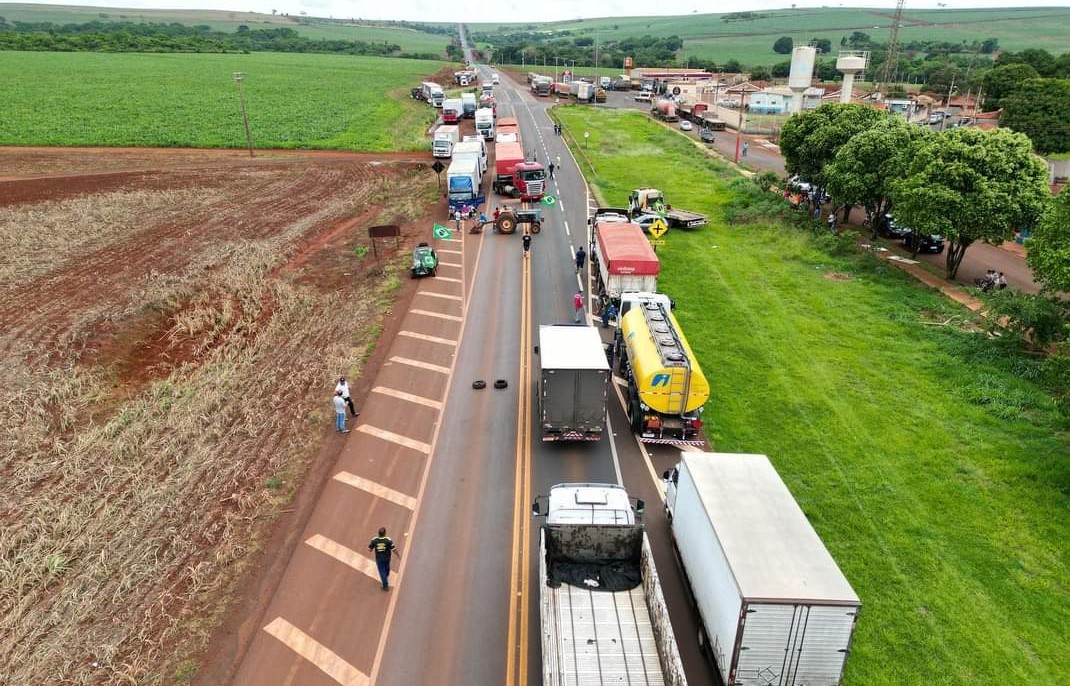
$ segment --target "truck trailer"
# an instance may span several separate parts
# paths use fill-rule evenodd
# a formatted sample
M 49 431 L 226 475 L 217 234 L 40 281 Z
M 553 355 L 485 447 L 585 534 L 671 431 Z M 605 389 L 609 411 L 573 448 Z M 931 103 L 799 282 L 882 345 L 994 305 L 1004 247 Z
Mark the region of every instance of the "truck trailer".
M 495 175 L 492 188 L 496 193 L 520 199 L 524 201 L 537 201 L 543 199 L 546 173 L 542 165 L 536 162 L 527 162 L 521 145 L 517 142 L 499 142 L 495 145 Z M 499 126 L 499 136 L 501 131 L 501 126 Z
M 643 511 L 643 501 L 633 501 L 619 484 L 558 484 L 532 506 L 535 515 L 542 515 L 544 502 L 546 521 L 540 531 L 540 616 L 543 671 L 542 686 L 604 686 L 608 684 L 628 684 L 632 686 L 686 686 L 686 679 L 647 536 L 639 519 Z
M 540 325 L 538 354 L 540 363 L 539 394 L 540 425 L 543 441 L 562 441 L 571 440 L 598 441 L 603 436 L 611 372 L 600 335 L 596 329 L 585 325 Z
M 675 102 L 668 99 L 659 99 L 652 105 L 651 113 L 657 118 L 666 122 L 675 122 L 679 120 Z
M 512 143 L 521 144 L 519 125 L 518 120 L 514 117 L 500 117 L 497 122 L 495 139 L 496 143 Z
M 538 96 L 549 96 L 551 93 L 551 88 L 554 80 L 548 76 L 537 75 L 531 82 L 531 90 Z
M 628 383 L 627 414 L 631 428 L 641 442 L 680 445 L 704 446 L 700 433 L 702 427 L 701 412 L 710 395 L 709 385 L 673 313 L 658 299 L 641 300 L 641 306 L 633 306 L 618 319 L 620 323 L 615 336 L 616 355 L 619 360 L 619 371 Z
M 478 165 L 481 178 L 485 175 L 487 168 L 487 157 L 485 151 L 485 147 L 481 140 L 465 140 L 454 145 L 452 156 L 453 160 L 471 159 L 476 161 Z
M 597 287 L 599 294 L 618 304 L 621 294 L 627 291 L 656 291 L 660 263 L 640 226 L 603 215 L 597 216 L 594 225 L 594 245 L 593 258 L 597 268 Z
M 479 160 L 469 156 L 464 159 L 456 159 L 452 161 L 447 170 L 447 182 L 448 204 L 451 208 L 465 206 L 476 207 L 482 204 L 484 199 L 481 193 L 482 178 Z
M 700 643 L 720 673 L 724 684 L 739 686 L 839 686 L 861 605 L 860 600 L 766 456 L 752 455 L 682 452 L 679 465 L 665 473 L 666 506 L 677 551 L 701 618 Z
M 474 118 L 476 110 L 478 109 L 478 101 L 476 95 L 470 92 L 461 93 L 462 111 L 463 118 Z

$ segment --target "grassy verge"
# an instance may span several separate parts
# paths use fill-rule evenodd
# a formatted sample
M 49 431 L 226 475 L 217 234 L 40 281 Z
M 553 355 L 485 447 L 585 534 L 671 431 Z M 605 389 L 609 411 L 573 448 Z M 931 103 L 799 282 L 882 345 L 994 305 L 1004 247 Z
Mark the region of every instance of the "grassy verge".
M 432 108 L 408 98 L 408 89 L 442 67 L 440 62 L 385 58 L 261 53 L 241 55 L 174 54 L 30 53 L 9 52 L 1 55 L 8 74 L 4 98 L 0 100 L 0 145 L 244 147 L 245 135 L 233 72 L 245 72 L 244 86 L 254 146 L 262 148 L 336 148 L 375 151 L 425 149 L 425 128 L 436 116 Z
M 1065 659 L 1065 637 L 1070 634 L 1070 519 L 1064 419 L 1039 382 L 1055 372 L 1051 362 L 1034 361 L 964 325 L 968 315 L 879 260 L 844 249 L 836 241 L 793 229 L 776 218 L 783 210 L 777 197 L 759 193 L 715 159 L 702 154 L 687 140 L 637 113 L 568 106 L 557 111 L 569 130 L 591 132 L 586 153 L 597 171 L 589 177 L 607 204 L 622 205 L 630 188 L 658 184 L 674 206 L 709 213 L 711 226 L 695 232 L 671 231 L 659 253 L 663 262 L 662 288 L 678 300 L 678 317 L 715 390 L 705 415 L 710 439 L 719 451 L 768 453 L 864 602 L 845 682 L 849 685 L 1007 684 L 1070 683 L 1070 664 Z

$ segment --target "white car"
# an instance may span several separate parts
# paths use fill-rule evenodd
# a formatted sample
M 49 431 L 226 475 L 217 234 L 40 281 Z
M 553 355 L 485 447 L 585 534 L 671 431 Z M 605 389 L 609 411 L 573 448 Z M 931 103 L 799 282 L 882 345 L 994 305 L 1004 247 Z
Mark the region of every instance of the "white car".
M 500 82 L 500 78 L 498 73 L 492 73 L 491 77 L 492 85 L 498 85 Z
M 693 127 L 691 122 L 687 120 L 681 120 L 679 123 L 679 128 L 684 131 L 692 131 Z

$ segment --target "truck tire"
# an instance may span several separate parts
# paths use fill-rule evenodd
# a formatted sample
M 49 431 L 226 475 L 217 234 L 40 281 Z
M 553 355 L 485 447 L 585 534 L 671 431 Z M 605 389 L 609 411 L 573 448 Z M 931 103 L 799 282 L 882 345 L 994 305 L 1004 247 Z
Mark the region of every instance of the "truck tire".
M 642 414 L 639 405 L 638 393 L 633 389 L 630 389 L 629 395 L 628 416 L 630 426 L 633 433 L 638 434 L 642 432 Z
M 511 192 L 511 196 L 515 199 L 519 199 L 520 198 L 522 194 L 519 188 L 513 188 Z
M 507 212 L 499 215 L 495 225 L 499 233 L 506 234 L 511 234 L 515 232 L 517 224 L 516 216 L 512 212 Z
M 541 223 L 537 221 L 531 223 L 531 233 L 538 234 L 541 230 Z

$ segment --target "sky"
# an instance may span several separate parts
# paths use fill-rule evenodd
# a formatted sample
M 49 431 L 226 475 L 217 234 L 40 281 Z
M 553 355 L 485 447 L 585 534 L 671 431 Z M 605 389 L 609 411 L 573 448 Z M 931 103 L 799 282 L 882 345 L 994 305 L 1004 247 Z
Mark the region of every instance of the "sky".
M 208 9 L 270 13 L 273 9 L 295 15 L 304 12 L 311 16 L 441 22 L 542 22 L 580 18 L 664 15 L 682 15 L 694 13 L 773 10 L 789 7 L 863 7 L 895 10 L 896 0 L 851 0 L 844 2 L 809 0 L 709 0 L 664 0 L 658 3 L 647 0 L 468 0 L 402 0 L 396 4 L 377 0 L 19 0 L 30 4 L 57 4 L 148 9 Z M 906 9 L 1030 7 L 1070 7 L 1070 0 L 907 0 Z

